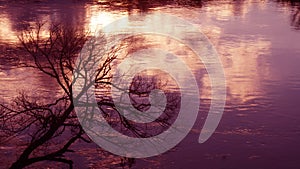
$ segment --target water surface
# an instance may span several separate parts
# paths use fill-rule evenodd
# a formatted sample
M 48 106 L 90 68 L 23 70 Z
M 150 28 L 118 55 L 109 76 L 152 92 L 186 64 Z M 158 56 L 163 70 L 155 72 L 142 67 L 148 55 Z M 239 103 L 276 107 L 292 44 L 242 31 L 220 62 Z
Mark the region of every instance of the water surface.
M 28 93 L 43 93 L 45 99 L 56 94 L 57 88 L 54 81 L 52 82 L 42 74 L 35 71 L 16 67 L 18 60 L 10 59 L 13 54 L 14 47 L 18 42 L 17 35 L 22 31 L 33 25 L 38 20 L 50 22 L 61 22 L 72 25 L 80 26 L 84 29 L 93 31 L 123 16 L 134 14 L 147 15 L 160 12 L 170 14 L 187 20 L 197 26 L 207 36 L 218 52 L 223 65 L 226 78 L 227 90 L 227 97 L 224 115 L 215 133 L 205 144 L 198 144 L 198 137 L 208 111 L 210 96 L 210 85 L 209 78 L 201 62 L 190 60 L 192 53 L 169 38 L 147 37 L 145 41 L 152 46 L 160 45 L 185 59 L 194 72 L 198 83 L 201 87 L 201 106 L 197 121 L 191 133 L 178 146 L 164 154 L 156 157 L 135 160 L 132 168 L 245 168 L 254 169 L 279 168 L 295 169 L 300 168 L 299 160 L 300 146 L 300 109 L 299 105 L 300 95 L 300 41 L 299 22 L 299 7 L 282 2 L 245 0 L 247 1 L 211 1 L 200 4 L 187 5 L 181 4 L 148 5 L 140 6 L 124 6 L 116 4 L 76 2 L 55 3 L 45 2 L 35 3 L 31 2 L 17 3 L 0 2 L 0 40 L 1 48 L 0 81 L 1 99 L 7 101 L 15 97 L 21 91 L 31 91 Z M 111 161 L 96 157 L 99 152 L 94 150 L 96 146 L 87 147 L 79 147 L 77 153 L 69 156 L 75 158 L 75 167 L 81 168 L 101 166 L 106 167 L 115 166 Z M 1 147 L 0 159 L 6 159 L 9 147 Z M 164 21 L 158 19 L 156 25 L 163 25 Z M 101 153 L 105 157 L 112 157 L 107 153 Z M 9 151 L 9 156 L 16 156 Z M 47 37 L 47 29 L 43 34 Z M 142 46 L 136 45 L 136 50 Z M 4 164 L 0 167 L 8 165 Z

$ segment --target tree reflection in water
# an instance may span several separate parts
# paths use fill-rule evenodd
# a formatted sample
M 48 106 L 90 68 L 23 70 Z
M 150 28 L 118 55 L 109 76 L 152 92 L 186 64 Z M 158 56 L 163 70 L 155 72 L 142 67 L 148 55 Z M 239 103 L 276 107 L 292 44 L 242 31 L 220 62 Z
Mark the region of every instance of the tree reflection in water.
M 117 58 L 121 50 L 134 46 L 132 43 L 143 42 L 143 38 L 129 38 L 123 43 L 116 46 L 107 52 L 104 47 L 106 42 L 104 36 L 96 41 L 81 29 L 66 27 L 58 24 L 50 26 L 48 38 L 39 34 L 43 28 L 43 24 L 38 23 L 34 28 L 23 32 L 19 37 L 21 44 L 20 49 L 24 52 L 22 56 L 14 55 L 17 62 L 17 67 L 21 67 L 27 69 L 34 69 L 41 72 L 49 78 L 49 83 L 52 79 L 59 88 L 57 94 L 44 100 L 40 99 L 44 95 L 32 96 L 24 92 L 14 99 L 13 103 L 0 105 L 1 111 L 1 139 L 1 143 L 4 144 L 21 141 L 22 145 L 17 148 L 17 158 L 10 168 L 22 168 L 43 161 L 51 161 L 68 164 L 71 169 L 73 165 L 73 159 L 68 155 L 74 151 L 74 145 L 78 145 L 83 146 L 76 151 L 83 153 L 85 147 L 82 142 L 89 143 L 93 143 L 86 135 L 78 121 L 74 108 L 74 102 L 77 98 L 72 98 L 72 84 L 76 78 L 72 79 L 73 73 L 81 67 L 85 67 L 86 62 L 80 62 L 79 67 L 74 67 L 76 59 L 84 44 L 90 49 L 97 49 L 90 51 L 88 59 L 95 63 L 100 65 L 94 75 L 96 79 L 88 82 L 84 88 L 85 89 L 92 85 L 96 84 L 96 92 L 98 105 L 106 119 L 112 127 L 122 133 L 132 137 L 140 137 L 144 138 L 156 135 L 167 129 L 175 120 L 178 112 L 180 99 L 179 94 L 176 90 L 171 90 L 167 88 L 172 80 L 167 78 L 167 75 L 162 72 L 142 72 L 134 78 L 129 90 L 132 103 L 135 108 L 141 111 L 145 111 L 150 107 L 149 96 L 150 92 L 154 89 L 160 89 L 164 90 L 167 100 L 166 108 L 160 108 L 164 112 L 159 118 L 153 122 L 145 124 L 138 124 L 124 118 L 114 106 L 111 96 L 108 92 L 113 84 L 111 84 L 112 75 L 111 72 L 113 63 Z M 112 166 L 129 167 L 134 163 L 133 159 L 118 157 L 101 150 L 102 157 L 99 155 L 100 160 L 91 162 L 97 166 L 101 166 L 105 165 Z M 134 51 L 130 49 L 125 52 L 127 56 Z M 172 85 L 176 86 L 173 80 Z M 88 37 L 92 40 L 87 41 Z
M 300 1 L 298 0 L 278 0 L 277 2 L 282 5 L 287 5 L 291 7 L 291 17 L 290 15 L 291 21 L 291 26 L 293 26 L 296 30 L 300 30 Z
M 19 140 L 22 144 L 17 149 L 17 158 L 10 168 L 21 168 L 42 161 L 52 161 L 62 163 L 67 163 L 71 168 L 74 160 L 70 154 L 76 149 L 76 153 L 82 154 L 91 153 L 84 142 L 93 144 L 85 134 L 77 121 L 75 112 L 73 110 L 73 103 L 70 98 L 72 94 L 71 76 L 74 71 L 74 62 L 83 45 L 88 38 L 86 33 L 81 30 L 60 26 L 62 25 L 52 25 L 50 31 L 51 36 L 47 38 L 39 36 L 41 25 L 37 25 L 36 29 L 30 29 L 30 23 L 34 22 L 34 19 L 39 18 L 39 8 L 32 8 L 31 10 L 11 7 L 12 9 L 5 12 L 12 23 L 12 31 L 24 31 L 20 37 L 23 52 L 5 47 L 8 54 L 0 57 L 1 63 L 5 62 L 7 67 L 0 68 L 8 73 L 12 68 L 24 66 L 25 70 L 32 68 L 43 73 L 49 77 L 49 81 L 55 81 L 60 88 L 59 94 L 50 98 L 44 102 L 37 98 L 45 96 L 32 96 L 25 92 L 20 94 L 11 104 L 1 104 L 0 109 L 0 119 L 1 141 L 3 145 L 12 143 L 13 144 Z M 159 119 L 153 123 L 145 125 L 136 124 L 123 118 L 113 107 L 110 95 L 100 95 L 97 97 L 100 108 L 104 109 L 103 114 L 114 128 L 120 132 L 135 137 L 150 137 L 158 134 L 169 126 L 176 115 L 176 108 L 174 105 L 179 101 L 177 92 L 167 91 L 168 103 L 170 107 L 166 109 L 165 114 Z M 147 100 L 150 90 L 157 88 L 165 88 L 163 82 L 164 77 L 155 77 L 144 72 L 135 77 L 135 80 L 131 87 L 132 104 L 139 110 L 145 110 L 150 106 Z M 130 12 L 137 9 L 141 12 L 146 12 L 156 7 L 171 4 L 176 4 L 191 7 L 201 7 L 203 2 L 194 0 L 160 1 L 129 0 L 121 2 L 111 1 L 99 2 L 94 1 L 92 2 L 100 5 L 105 5 L 112 10 L 122 11 L 123 10 Z M 93 159 L 89 159 L 94 166 L 105 168 L 113 167 L 129 167 L 134 163 L 134 159 L 128 159 L 114 156 L 100 149 L 96 149 L 102 152 L 93 152 L 100 157 Z M 300 13 L 299 0 L 285 0 L 278 3 L 292 5 L 291 20 L 291 25 L 296 29 L 300 30 Z M 60 12 L 66 17 L 62 20 L 72 19 L 66 26 L 75 25 L 78 20 L 85 20 L 79 17 L 84 17 L 85 9 L 83 4 L 80 9 L 78 6 L 67 12 Z M 107 57 L 104 61 L 104 65 L 109 67 L 116 58 L 116 52 L 121 48 L 115 48 Z M 234 1 L 234 8 L 238 14 L 243 4 L 241 1 Z M 110 73 L 105 70 L 101 72 L 107 83 L 110 79 Z M 109 89 L 110 84 L 104 83 L 96 83 L 98 88 L 102 88 Z M 138 102 L 138 98 L 145 101 L 142 103 Z M 140 84 L 141 81 L 149 82 L 145 84 Z M 76 148 L 74 145 L 79 145 L 83 147 Z M 162 127 L 158 129 L 154 128 L 158 125 Z M 100 50 L 102 45 L 98 43 Z M 63 18 L 61 15 L 56 18 Z M 59 10 L 65 10 L 63 7 Z M 9 58 L 5 56 L 14 56 Z M 12 155 L 6 158 L 12 158 Z M 56 17 L 48 17 L 52 19 Z M 15 151 L 8 149 L 7 151 Z M 124 123 L 117 123 L 120 121 Z
M 294 7 L 296 8 L 292 14 L 291 16 L 292 26 L 296 27 L 295 28 L 295 29 L 300 30 L 300 4 L 298 7 Z
M 27 31 L 23 31 L 19 38 L 21 42 L 21 49 L 27 53 L 21 57 L 18 67 L 29 69 L 34 69 L 41 72 L 47 76 L 50 82 L 53 78 L 60 90 L 56 96 L 50 97 L 45 101 L 41 101 L 38 96 L 33 96 L 29 95 L 24 92 L 14 99 L 13 103 L 7 104 L 3 103 L 0 105 L 1 115 L 0 117 L 1 125 L 1 138 L 2 145 L 20 140 L 23 145 L 17 148 L 17 158 L 10 168 L 22 168 L 43 161 L 51 161 L 68 164 L 71 169 L 73 165 L 73 160 L 68 155 L 74 151 L 74 147 L 78 142 L 93 143 L 86 135 L 78 121 L 74 108 L 74 102 L 77 98 L 72 99 L 72 83 L 76 78 L 72 79 L 73 72 L 78 71 L 74 66 L 77 56 L 89 37 L 83 30 L 67 27 L 60 25 L 51 25 L 48 37 L 41 37 L 40 33 L 43 28 L 43 24 L 37 24 L 36 27 Z M 112 77 L 110 72 L 113 61 L 117 58 L 118 51 L 122 48 L 122 45 L 115 47 L 108 52 L 104 51 L 105 38 L 100 41 L 89 41 L 88 45 L 96 50 L 91 50 L 89 55 L 96 65 L 99 60 L 100 65 L 95 74 L 95 81 L 88 81 L 87 87 L 96 83 L 99 88 L 108 88 Z M 155 88 L 160 87 L 157 79 L 151 77 L 152 81 L 148 81 L 139 75 L 129 91 L 133 93 L 132 100 L 139 97 L 139 95 L 148 96 L 151 90 Z M 143 131 L 140 126 L 133 123 L 122 117 L 118 111 L 114 111 L 118 118 L 113 121 L 110 125 L 117 124 L 116 129 L 125 129 L 131 133 L 135 133 L 135 137 L 147 137 L 153 135 L 153 133 L 148 134 Z M 95 164 L 104 165 L 100 162 L 109 161 L 107 165 L 123 167 L 129 167 L 134 163 L 134 159 L 123 158 L 112 155 L 108 153 L 101 153 L 106 155 Z M 169 100 L 171 100 L 170 108 L 165 115 L 154 123 L 163 126 L 163 129 L 169 126 L 168 115 L 173 113 L 174 107 L 171 102 L 177 103 L 179 99 L 173 99 L 173 95 L 169 94 Z M 111 101 L 106 99 L 100 99 L 98 105 L 109 120 L 109 110 L 116 110 Z M 144 107 L 150 106 L 148 101 L 143 103 Z M 135 106 L 140 109 L 139 103 L 135 102 Z M 80 62 L 81 66 L 86 66 L 84 62 Z M 98 57 L 105 53 L 105 58 Z M 105 94 L 105 98 L 110 97 Z

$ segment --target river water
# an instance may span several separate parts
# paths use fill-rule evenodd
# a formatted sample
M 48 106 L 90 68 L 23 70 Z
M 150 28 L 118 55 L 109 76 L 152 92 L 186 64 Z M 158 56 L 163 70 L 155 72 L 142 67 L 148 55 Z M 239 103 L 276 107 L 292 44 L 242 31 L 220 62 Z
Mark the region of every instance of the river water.
M 30 69 L 16 68 L 16 61 L 11 59 L 12 51 L 11 47 L 19 42 L 17 36 L 22 30 L 40 20 L 54 23 L 59 22 L 66 24 L 80 26 L 84 29 L 93 31 L 106 25 L 121 17 L 136 14 L 146 16 L 155 13 L 167 13 L 188 21 L 198 27 L 208 38 L 217 51 L 225 73 L 227 89 L 227 96 L 225 110 L 221 121 L 216 131 L 208 141 L 202 144 L 198 144 L 198 138 L 208 110 L 210 95 L 210 87 L 209 78 L 205 71 L 199 71 L 200 63 L 188 59 L 189 53 L 182 52 L 185 48 L 177 48 L 175 43 L 169 40 L 156 38 L 152 39 L 153 45 L 162 44 L 179 54 L 184 55 L 199 78 L 198 82 L 201 86 L 201 97 L 204 102 L 192 131 L 181 143 L 171 150 L 159 156 L 143 159 L 136 159 L 132 167 L 137 168 L 194 168 L 233 169 L 238 168 L 261 169 L 276 168 L 296 169 L 300 168 L 299 160 L 300 148 L 300 55 L 300 20 L 300 9 L 297 3 L 293 5 L 289 2 L 261 1 L 250 0 L 240 1 L 231 1 L 209 1 L 201 3 L 156 3 L 152 4 L 138 1 L 135 5 L 125 5 L 121 3 L 109 3 L 105 1 L 93 2 L 33 2 L 25 1 L 21 3 L 0 1 L 0 38 L 1 50 L 0 79 L 1 101 L 7 101 L 15 97 L 21 91 L 26 91 L 30 94 L 44 93 L 45 99 L 54 95 L 56 86 L 42 74 Z M 114 161 L 100 159 L 97 163 L 97 153 L 91 154 L 91 148 L 83 147 L 70 157 L 76 158 L 75 168 L 100 167 L 110 168 L 116 166 Z M 15 157 L 15 153 L 0 153 L 2 160 L 10 156 Z M 164 21 L 158 19 L 156 25 L 163 25 Z M 3 152 L 10 149 L 2 147 Z M 47 30 L 41 33 L 47 36 Z M 0 166 L 5 167 L 8 162 Z

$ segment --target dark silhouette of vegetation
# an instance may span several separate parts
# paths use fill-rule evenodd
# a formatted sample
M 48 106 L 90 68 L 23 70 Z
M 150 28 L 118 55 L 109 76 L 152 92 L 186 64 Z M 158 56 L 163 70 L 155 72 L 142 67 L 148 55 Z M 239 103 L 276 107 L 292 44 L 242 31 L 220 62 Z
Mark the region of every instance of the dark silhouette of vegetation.
M 298 0 L 277 0 L 277 2 L 285 4 L 283 3 L 287 4 L 286 3 L 292 6 L 299 6 L 300 5 L 300 1 Z
M 278 0 L 277 2 L 283 5 L 289 5 L 291 8 L 291 17 L 290 15 L 291 21 L 291 26 L 293 26 L 296 30 L 300 30 L 300 0 Z
M 26 145 L 19 148 L 17 160 L 9 168 L 23 168 L 32 164 L 43 161 L 52 161 L 68 164 L 71 169 L 73 165 L 72 159 L 66 157 L 66 153 L 73 153 L 72 146 L 80 140 L 87 143 L 93 142 L 87 136 L 81 126 L 74 110 L 74 105 L 87 89 L 94 85 L 99 89 L 109 91 L 114 84 L 111 83 L 112 76 L 111 72 L 113 63 L 117 58 L 121 51 L 131 46 L 133 42 L 139 42 L 138 38 L 129 38 L 124 42 L 109 49 L 105 49 L 106 39 L 101 36 L 96 39 L 93 37 L 89 37 L 87 33 L 82 30 L 63 26 L 60 24 L 50 25 L 48 36 L 42 36 L 43 24 L 37 24 L 35 27 L 23 32 L 19 37 L 21 44 L 20 50 L 26 52 L 19 61 L 18 67 L 29 69 L 34 69 L 42 73 L 48 77 L 49 81 L 54 81 L 59 89 L 56 96 L 47 97 L 47 100 L 39 99 L 43 96 L 31 96 L 23 92 L 10 104 L 0 104 L 0 128 L 1 142 L 7 142 L 20 137 Z M 158 134 L 168 128 L 175 119 L 180 100 L 177 92 L 166 91 L 168 104 L 163 114 L 158 119 L 153 122 L 144 124 L 138 124 L 131 121 L 122 116 L 116 108 L 110 95 L 105 93 L 103 95 L 99 94 L 97 102 L 100 109 L 110 125 L 118 131 L 132 137 L 150 137 Z M 140 103 L 138 98 L 148 98 L 151 90 L 158 88 L 163 88 L 168 84 L 160 82 L 163 80 L 153 76 L 141 75 L 137 75 L 129 90 L 131 100 L 135 108 L 143 111 L 151 106 L 148 100 Z M 74 98 L 72 85 L 78 78 L 73 76 L 75 72 L 85 74 L 84 71 L 91 66 L 91 63 L 97 66 L 92 79 L 86 81 L 82 91 Z M 77 62 L 78 66 L 75 67 L 75 63 L 84 44 L 89 62 L 81 61 Z M 134 163 L 134 159 L 122 158 L 121 166 L 130 166 Z
M 17 160 L 12 164 L 10 168 L 22 168 L 37 162 L 48 160 L 49 161 L 54 161 L 68 164 L 72 169 L 73 161 L 65 157 L 65 153 L 72 152 L 71 146 L 79 140 L 83 141 L 87 143 L 91 143 L 91 141 L 85 134 L 77 119 L 72 98 L 72 76 L 75 70 L 74 66 L 75 60 L 87 39 L 89 35 L 81 30 L 62 26 L 58 24 L 50 27 L 48 37 L 42 37 L 41 32 L 43 28 L 43 24 L 37 24 L 36 27 L 22 33 L 19 37 L 21 44 L 21 49 L 27 53 L 28 60 L 23 58 L 25 62 L 20 62 L 18 67 L 32 68 L 37 70 L 48 76 L 50 80 L 53 79 L 60 88 L 59 95 L 53 98 L 51 96 L 46 102 L 38 100 L 38 97 L 28 96 L 25 92 L 20 94 L 14 101 L 14 103 L 9 105 L 4 103 L 0 105 L 1 114 L 0 117 L 0 125 L 1 142 L 9 141 L 22 135 L 22 140 L 26 142 L 26 146 L 21 148 Z M 117 57 L 112 53 L 104 61 L 102 66 L 98 70 L 98 81 L 107 78 L 110 64 Z
M 295 8 L 291 15 L 291 20 L 292 26 L 296 27 L 295 28 L 295 29 L 300 30 L 300 4 L 299 2 L 299 6 L 296 7 L 296 10 Z

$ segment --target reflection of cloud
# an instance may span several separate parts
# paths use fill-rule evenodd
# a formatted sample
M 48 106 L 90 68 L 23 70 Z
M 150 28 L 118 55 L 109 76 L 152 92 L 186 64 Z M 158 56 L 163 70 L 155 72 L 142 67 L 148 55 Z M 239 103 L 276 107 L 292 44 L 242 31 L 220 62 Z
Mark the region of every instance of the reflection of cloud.
M 247 5 L 243 5 L 243 2 L 239 2 L 238 4 L 234 3 L 219 4 L 219 5 L 211 7 L 212 6 L 204 8 L 204 9 L 208 15 L 209 14 L 215 18 L 217 20 L 222 21 L 226 21 L 230 19 L 234 16 L 237 15 L 244 16 L 247 14 L 248 10 L 249 9 L 245 6 Z
M 224 30 L 217 26 L 211 25 L 205 25 L 204 31 L 212 42 L 216 47 L 223 65 L 226 77 L 226 81 L 229 92 L 228 94 L 232 96 L 232 98 L 240 100 L 244 102 L 252 98 L 248 97 L 256 92 L 261 92 L 260 85 L 260 81 L 264 80 L 267 78 L 271 78 L 270 67 L 263 57 L 263 55 L 267 55 L 270 54 L 271 42 L 259 36 L 239 36 L 228 34 L 229 35 L 224 34 Z M 203 80 L 204 87 L 208 88 L 210 84 L 208 76 L 206 76 Z
M 228 89 L 228 99 L 237 99 L 238 101 L 245 102 L 254 98 L 250 96 L 264 95 L 261 86 L 261 81 L 271 78 L 270 65 L 268 65 L 267 58 L 262 57 L 270 54 L 271 46 L 271 42 L 265 38 L 265 36 L 250 32 L 257 29 L 250 28 L 247 26 L 255 26 L 248 23 L 257 15 L 253 15 L 253 11 L 262 11 L 266 6 L 266 2 L 259 3 L 255 3 L 251 1 L 237 1 L 230 3 L 219 3 L 214 5 L 215 2 L 211 1 L 212 4 L 200 9 L 204 11 L 202 14 L 190 12 L 185 9 L 171 9 L 174 11 L 185 18 L 199 25 L 202 31 L 207 35 L 209 39 L 216 48 L 219 54 L 224 67 Z M 205 74 L 202 79 L 202 85 L 201 98 L 210 98 L 210 78 Z M 234 20 L 234 17 L 237 17 L 246 23 Z M 261 25 L 260 25 L 258 32 L 263 29 Z M 166 9 L 167 14 L 173 12 Z M 184 54 L 191 56 L 188 52 Z M 188 51 L 178 49 L 181 51 Z M 248 27 L 251 31 L 247 30 Z M 172 46 L 169 43 L 168 46 Z
M 13 29 L 12 23 L 9 17 L 10 16 L 8 16 L 4 14 L 0 14 L 0 42 L 17 43 L 19 42 L 18 35 L 22 32 L 17 32 L 17 31 Z M 49 25 L 47 22 L 47 25 L 43 26 L 39 33 L 40 38 L 45 38 L 49 37 L 49 32 L 48 27 L 49 29 Z M 47 21 L 51 18 L 49 16 L 45 16 L 40 19 L 43 23 L 43 21 Z M 34 27 L 36 26 L 36 22 L 28 22 L 28 23 L 30 27 Z M 36 32 L 32 31 L 33 35 L 36 36 Z
M 249 0 L 247 1 L 234 1 L 229 3 L 228 1 L 223 2 L 217 1 L 215 1 L 209 2 L 210 5 L 204 7 L 203 9 L 205 12 L 205 14 L 209 15 L 210 18 L 214 18 L 219 21 L 227 21 L 231 19 L 235 16 L 239 16 L 243 18 L 245 18 L 248 13 L 253 9 L 250 8 L 257 8 L 261 10 L 265 8 L 266 6 L 266 2 L 262 1 L 259 3 L 258 3 L 253 0 Z
M 85 26 L 87 30 L 89 30 L 93 32 L 102 27 L 107 25 L 117 19 L 117 17 L 122 15 L 122 12 L 120 12 L 117 14 L 112 13 L 112 12 L 100 10 L 102 9 L 95 6 L 87 6 L 86 13 L 86 18 L 89 18 L 89 20 L 86 26 Z
M 201 24 L 202 30 L 208 37 L 215 46 L 220 56 L 220 58 L 223 64 L 226 77 L 226 81 L 228 89 L 228 98 L 236 99 L 242 102 L 245 102 L 251 99 L 250 95 L 262 95 L 263 93 L 260 84 L 261 81 L 271 77 L 269 64 L 263 56 L 270 54 L 271 44 L 269 40 L 265 39 L 263 35 L 258 35 L 246 29 L 256 30 L 247 26 L 254 26 L 238 21 L 237 22 L 232 18 L 237 15 L 239 18 L 247 21 L 253 19 L 250 17 L 255 17 L 252 11 L 260 11 L 264 9 L 266 5 L 264 2 L 260 3 L 254 3 L 251 1 L 244 1 L 240 2 L 236 1 L 231 3 L 218 4 L 215 6 L 206 7 L 202 10 L 206 11 L 199 20 L 204 23 Z M 205 88 L 210 86 L 209 77 L 205 75 L 203 82 Z M 227 24 L 219 21 L 226 21 Z
M 8 20 L 8 16 L 4 14 L 0 14 L 0 41 L 2 42 L 6 42 L 8 41 L 13 43 L 18 41 L 17 37 L 15 33 L 15 32 L 12 31 L 12 25 L 9 19 Z
M 209 7 L 206 8 L 207 12 L 212 13 L 215 15 L 217 20 L 227 20 L 233 15 L 232 6 L 229 4 L 225 4 L 220 6 Z
M 227 84 L 229 90 L 231 94 L 234 98 L 240 98 L 243 102 L 247 100 L 248 96 L 255 92 L 259 92 L 260 85 L 260 81 L 269 76 L 268 66 L 263 63 L 259 62 L 259 57 L 262 55 L 268 54 L 271 46 L 270 42 L 263 39 L 258 38 L 252 41 L 244 40 L 238 41 L 234 43 L 227 43 L 227 45 L 223 45 L 218 48 L 219 54 L 227 57 L 222 57 L 223 62 L 226 74 Z M 259 71 L 263 67 L 265 67 L 263 72 Z

